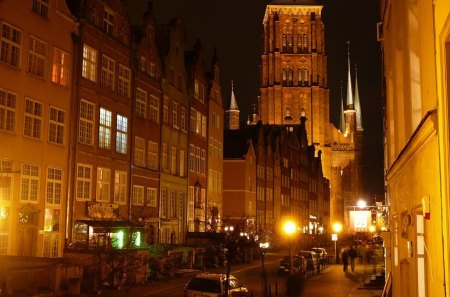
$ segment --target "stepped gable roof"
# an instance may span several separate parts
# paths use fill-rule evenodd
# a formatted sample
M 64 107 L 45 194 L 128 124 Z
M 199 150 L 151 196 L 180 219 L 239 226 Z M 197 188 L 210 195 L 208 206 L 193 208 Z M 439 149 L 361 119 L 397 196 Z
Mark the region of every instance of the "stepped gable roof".
M 156 28 L 156 34 L 155 39 L 158 49 L 159 53 L 163 56 L 167 55 L 169 51 L 170 45 L 170 25 L 166 24 L 158 24 Z
M 319 3 L 313 0 L 274 0 L 268 5 L 320 5 Z

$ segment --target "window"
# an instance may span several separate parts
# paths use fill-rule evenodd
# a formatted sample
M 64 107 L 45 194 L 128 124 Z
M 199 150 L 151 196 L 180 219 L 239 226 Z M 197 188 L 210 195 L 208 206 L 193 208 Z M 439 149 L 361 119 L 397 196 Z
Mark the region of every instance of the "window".
M 122 204 L 122 205 L 126 204 L 127 184 L 127 172 L 123 171 L 115 171 L 114 193 L 114 203 Z
M 190 128 L 192 132 L 195 132 L 196 126 L 196 110 L 193 108 L 191 108 L 190 111 Z
M 39 167 L 35 165 L 27 164 L 22 164 L 21 171 L 21 194 L 20 199 L 21 201 L 36 202 L 38 201 L 39 179 Z
M 287 50 L 286 49 L 287 43 L 287 39 L 286 34 L 283 34 L 282 37 L 282 43 L 283 51 Z
M 206 137 L 207 131 L 207 117 L 203 115 L 202 114 L 202 119 L 201 124 L 202 122 L 201 129 L 201 135 L 204 137 Z
M 202 130 L 201 131 L 202 127 L 201 125 L 202 121 L 202 114 L 199 112 L 197 112 L 196 115 L 196 122 L 195 131 L 197 134 L 201 134 Z
M 305 84 L 308 84 L 308 71 L 306 68 L 302 71 L 304 72 L 303 76 Z
M 61 203 L 62 187 L 62 169 L 48 168 L 47 171 L 47 176 L 46 199 L 46 204 L 54 204 L 58 205 Z
M 287 79 L 287 76 L 286 69 L 283 68 L 282 71 L 282 78 L 283 84 L 285 84 Z
M 133 205 L 144 205 L 144 188 L 143 186 L 133 185 L 133 201 L 132 199 Z
M 189 170 L 191 171 L 195 171 L 195 146 L 191 144 L 190 143 L 190 147 L 189 162 Z
M 204 175 L 206 174 L 206 150 L 201 149 L 203 150 L 201 150 L 200 173 Z
M 111 90 L 114 90 L 115 70 L 115 61 L 107 56 L 103 55 L 102 58 L 101 80 L 101 85 Z
M 42 104 L 39 102 L 25 97 L 25 110 L 24 131 L 24 135 L 30 137 L 38 139 L 41 139 L 42 114 L 43 113 L 42 108 Z
M 201 156 L 200 158 L 201 151 L 199 147 L 196 147 L 195 150 L 195 161 L 196 159 L 195 166 L 195 171 L 198 173 L 200 173 Z
M 161 188 L 161 192 L 160 209 L 160 216 L 161 218 L 165 218 L 167 214 L 167 189 L 165 188 Z
M 134 151 L 134 165 L 137 166 L 144 167 L 145 165 L 145 141 L 143 138 L 135 136 Z
M 304 34 L 303 37 L 303 43 L 304 51 L 306 52 L 308 49 L 308 38 L 306 34 Z
M 98 167 L 97 170 L 97 196 L 96 198 L 98 202 L 110 202 L 109 190 L 110 186 L 111 178 L 111 172 L 110 170 L 106 168 Z
M 147 96 L 147 92 L 139 88 L 137 88 L 136 91 L 136 95 L 135 112 L 137 116 L 142 118 L 146 118 L 146 114 Z
M 76 196 L 77 200 L 91 200 L 91 186 L 92 170 L 92 166 L 90 166 L 82 164 L 78 164 L 77 167 L 77 181 Z
M 185 197 L 185 193 L 183 192 L 179 192 L 178 207 L 178 211 L 177 216 L 181 218 L 185 217 L 184 216 L 184 208 L 185 200 L 184 202 Z
M 0 61 L 4 62 L 13 66 L 18 67 L 20 60 L 21 38 L 21 33 L 18 29 L 11 26 L 9 24 L 3 23 L 2 26 L 1 40 L 0 57 Z
M 94 110 L 95 106 L 91 103 L 82 99 L 80 103 L 80 111 L 79 130 L 79 134 L 78 139 L 80 143 L 89 144 L 90 146 L 93 142 L 93 138 L 94 116 Z
M 82 72 L 82 77 L 83 77 L 90 80 L 94 82 L 96 82 L 96 77 L 97 51 L 90 47 L 84 44 L 83 47 L 83 51 Z
M 162 166 L 164 171 L 169 171 L 168 156 L 168 145 L 165 143 L 163 143 L 162 146 Z
M 51 106 L 50 108 L 49 131 L 49 142 L 55 143 L 58 144 L 63 144 L 64 142 L 64 129 L 65 113 L 64 111 L 57 108 Z
M 118 114 L 116 120 L 116 152 L 124 154 L 127 154 L 127 137 L 128 125 L 128 121 L 127 117 Z
M 289 34 L 288 45 L 290 54 L 292 52 L 293 44 L 293 38 L 292 34 Z
M 299 34 L 297 36 L 297 52 L 301 52 L 302 44 L 302 36 L 303 35 Z
M 169 205 L 170 217 L 172 217 L 173 218 L 177 216 L 177 204 L 176 197 L 177 199 L 177 194 L 175 190 L 171 190 L 170 193 L 170 207 Z
M 69 55 L 61 50 L 55 47 L 53 49 L 53 54 L 52 77 L 52 82 L 65 86 L 69 85 L 68 84 L 69 64 Z
M 204 102 L 205 96 L 205 89 L 203 84 L 200 84 L 199 89 L 199 98 L 201 102 Z
M 177 129 L 179 128 L 178 119 L 178 103 L 176 102 L 172 102 L 172 123 L 173 127 Z
M 182 131 L 185 132 L 187 131 L 186 120 L 186 108 L 183 106 L 181 106 L 180 109 L 180 126 Z
M 148 167 L 151 169 L 157 170 L 158 168 L 158 162 L 159 158 L 158 153 L 158 144 L 155 142 L 149 141 L 148 144 Z
M 179 175 L 182 177 L 186 176 L 185 175 L 185 151 L 180 149 L 179 154 Z
M 46 60 L 46 44 L 39 40 L 34 37 L 30 36 L 29 45 L 28 64 L 27 71 L 33 74 L 42 78 L 44 77 L 45 64 Z
M 199 98 L 199 82 L 196 78 L 194 81 L 194 96 L 198 98 Z
M 106 34 L 111 35 L 111 37 L 114 33 L 114 13 L 110 8 L 106 7 L 104 8 L 103 17 L 103 28 Z
M 156 207 L 157 205 L 157 189 L 155 188 L 147 188 L 147 201 L 146 205 L 152 207 Z
M 58 252 L 59 248 L 60 236 L 59 232 L 57 233 L 48 233 L 44 234 L 44 257 L 52 258 L 56 258 L 60 256 Z
M 189 231 L 193 231 L 194 229 L 193 223 L 194 217 L 194 201 L 195 203 L 194 196 L 194 188 L 193 186 L 189 186 L 188 199 L 188 207 L 187 214 L 189 226 L 188 225 Z
M 177 172 L 177 148 L 173 146 L 171 146 L 170 158 L 171 158 L 170 170 L 171 174 L 174 174 L 174 176 Z
M 156 76 L 156 65 L 152 62 L 150 62 L 150 73 L 149 73 L 152 78 L 155 78 Z
M 0 89 L 0 130 L 14 132 L 15 130 L 16 103 L 16 95 L 5 90 Z
M 100 108 L 99 127 L 99 141 L 98 139 L 99 144 L 98 144 L 100 148 L 110 149 L 111 145 L 111 139 L 112 117 L 112 112 L 102 107 Z
M 143 56 L 140 56 L 139 65 L 140 67 L 139 68 L 141 72 L 146 73 L 148 72 L 148 61 L 147 57 Z
M 59 225 L 61 213 L 61 210 L 57 208 L 53 208 L 47 207 L 46 209 L 45 207 L 44 220 L 44 230 L 48 235 L 48 232 L 58 232 L 59 230 Z
M 150 115 L 149 117 L 152 122 L 159 124 L 159 98 L 153 95 L 151 95 L 150 98 Z
M 12 162 L 8 160 L 0 160 L 0 203 L 4 202 L 9 201 L 11 200 L 12 180 Z M 0 225 L 1 227 L 1 223 L 0 221 Z
M 10 207 L 3 207 L 2 211 L 2 215 L 0 217 L 0 255 L 8 255 L 9 245 L 9 237 L 10 231 L 9 222 L 11 215 L 9 208 Z
M 42 16 L 47 18 L 48 16 L 48 0 L 33 0 L 32 3 L 32 11 L 33 11 Z
M 292 69 L 288 69 L 288 84 L 291 85 L 292 85 L 293 81 L 293 74 Z
M 168 97 L 164 97 L 163 106 L 163 121 L 165 124 L 169 124 L 169 99 Z
M 118 86 L 118 94 L 126 97 L 129 98 L 130 94 L 130 88 L 131 82 L 130 69 L 122 65 L 119 65 L 119 69 Z

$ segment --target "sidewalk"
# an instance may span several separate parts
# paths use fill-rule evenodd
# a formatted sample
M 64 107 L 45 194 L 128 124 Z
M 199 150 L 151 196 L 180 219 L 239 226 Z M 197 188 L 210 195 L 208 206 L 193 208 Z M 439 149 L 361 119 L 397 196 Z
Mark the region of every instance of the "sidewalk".
M 374 264 L 357 264 L 354 272 L 350 272 L 344 273 L 343 270 L 342 265 L 331 265 L 319 274 L 309 278 L 306 282 L 301 296 L 327 297 L 331 296 L 336 297 L 377 297 L 381 295 L 381 290 L 372 290 L 362 289 L 364 282 L 373 272 Z M 380 271 L 381 268 L 378 264 L 377 271 Z

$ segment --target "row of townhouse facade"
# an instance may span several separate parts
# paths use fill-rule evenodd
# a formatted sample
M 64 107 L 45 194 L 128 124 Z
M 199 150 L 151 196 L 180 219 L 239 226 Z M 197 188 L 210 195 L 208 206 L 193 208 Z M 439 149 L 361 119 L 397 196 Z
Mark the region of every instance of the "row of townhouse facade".
M 187 50 L 184 23 L 179 19 L 174 19 L 167 24 L 157 24 L 149 9 L 144 15 L 142 24 L 131 25 L 124 1 L 55 1 L 29 0 L 26 4 L 8 0 L 0 2 L 1 49 L 0 62 L 0 255 L 62 257 L 64 247 L 80 244 L 92 244 L 97 230 L 108 228 L 113 232 L 138 225 L 141 229 L 139 240 L 148 243 L 184 243 L 186 232 L 205 231 L 216 227 L 222 215 L 222 171 L 223 113 L 218 64 L 216 54 L 210 66 L 204 63 L 201 44 L 197 42 L 192 50 Z

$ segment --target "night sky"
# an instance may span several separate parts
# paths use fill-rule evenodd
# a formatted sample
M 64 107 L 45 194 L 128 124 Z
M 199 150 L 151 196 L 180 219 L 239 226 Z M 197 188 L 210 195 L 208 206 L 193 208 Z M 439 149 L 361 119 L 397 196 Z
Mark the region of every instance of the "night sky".
M 353 84 L 355 77 L 355 63 L 358 68 L 358 81 L 364 131 L 364 167 L 365 198 L 369 201 L 376 195 L 383 195 L 382 105 L 381 92 L 381 65 L 379 45 L 376 39 L 376 25 L 378 17 L 378 0 L 327 0 L 319 2 L 324 5 L 323 16 L 326 32 L 326 53 L 328 57 L 328 82 L 330 90 L 330 119 L 335 126 L 339 127 L 340 95 L 341 80 L 344 84 L 344 98 L 346 98 L 345 90 L 347 75 L 347 39 L 350 43 Z M 231 87 L 230 81 L 234 79 L 235 93 L 243 121 L 252 110 L 252 104 L 256 103 L 259 92 L 259 69 L 261 48 L 262 22 L 266 6 L 271 0 L 153 0 L 154 15 L 158 23 L 166 23 L 173 17 L 181 17 L 186 23 L 189 50 L 197 38 L 202 42 L 206 65 L 209 65 L 214 47 L 217 47 L 221 76 L 222 94 L 227 108 L 229 102 Z M 147 1 L 135 1 L 129 1 L 131 22 L 136 21 L 147 6 Z

